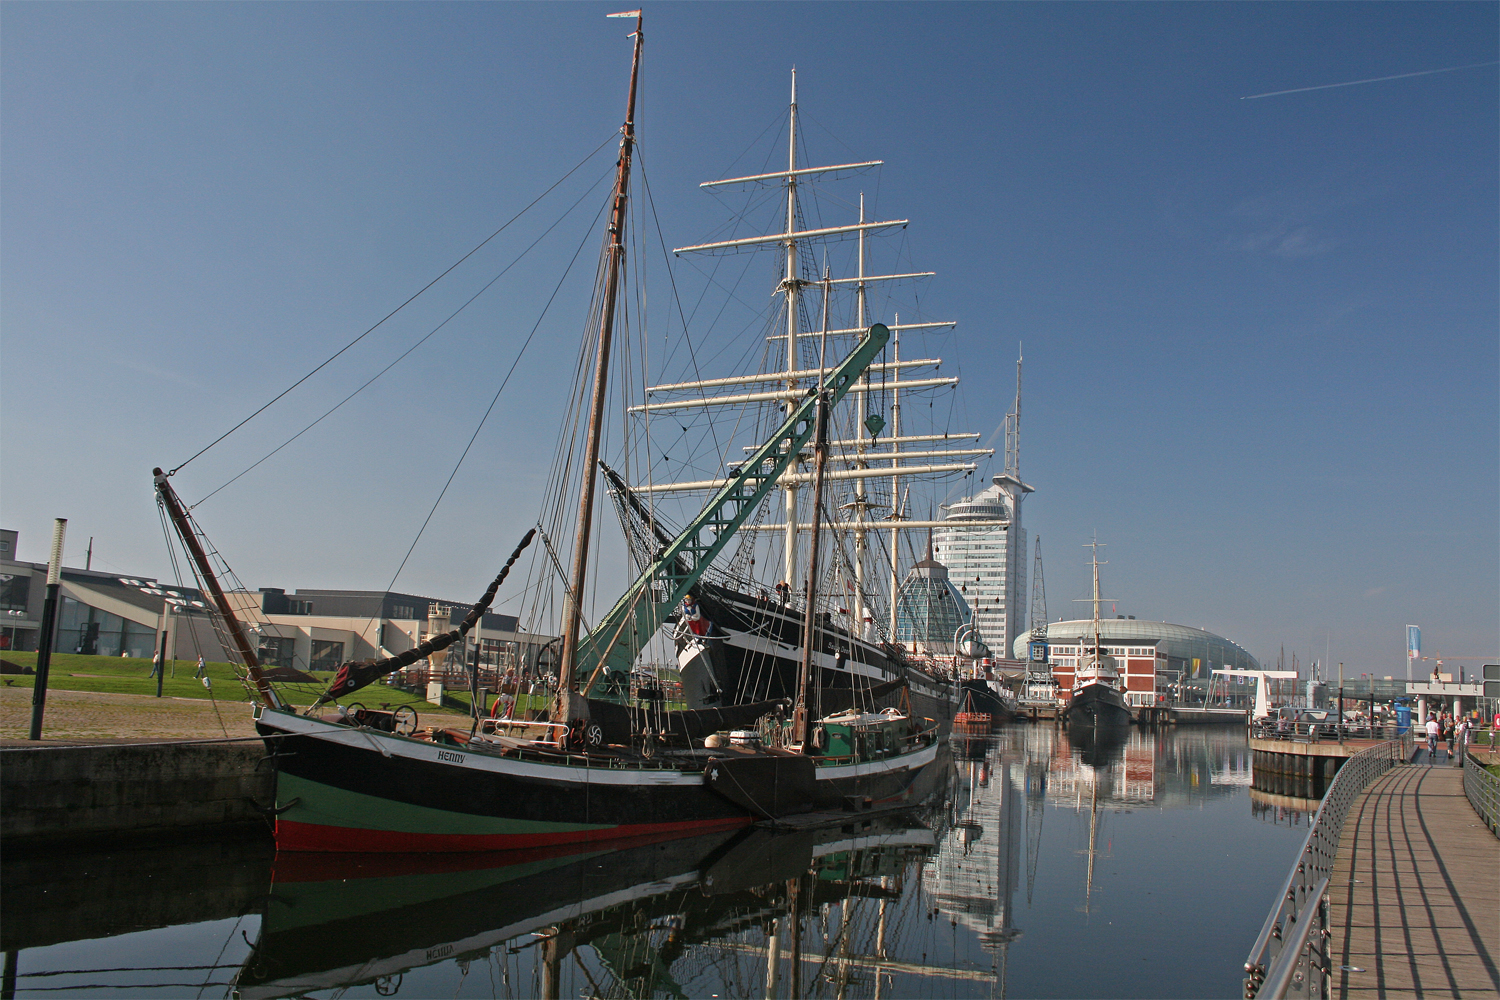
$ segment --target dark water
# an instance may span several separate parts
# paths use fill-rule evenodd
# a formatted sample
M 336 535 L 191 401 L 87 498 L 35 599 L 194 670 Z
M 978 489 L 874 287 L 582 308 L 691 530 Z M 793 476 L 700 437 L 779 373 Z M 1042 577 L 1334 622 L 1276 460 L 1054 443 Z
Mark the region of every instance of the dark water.
M 931 799 L 911 815 L 785 835 L 760 830 L 626 845 L 611 852 L 555 851 L 479 856 L 274 856 L 264 843 L 213 844 L 46 857 L 5 857 L 1 944 L 6 956 L 6 997 L 755 997 L 1233 997 L 1241 994 L 1240 966 L 1306 831 L 1301 803 L 1252 790 L 1246 734 L 1239 728 L 1133 731 L 1099 743 L 1046 726 L 1016 726 L 987 740 L 959 743 L 933 767 Z

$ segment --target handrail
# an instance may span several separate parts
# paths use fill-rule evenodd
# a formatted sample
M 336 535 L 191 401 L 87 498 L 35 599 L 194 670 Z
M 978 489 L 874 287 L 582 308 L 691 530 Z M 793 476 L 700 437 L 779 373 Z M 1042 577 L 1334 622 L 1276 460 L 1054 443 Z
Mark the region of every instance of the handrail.
M 1411 757 L 1412 734 L 1408 732 L 1395 739 L 1364 749 L 1345 760 L 1328 788 L 1293 867 L 1244 964 L 1246 1000 L 1254 1000 L 1264 986 L 1271 983 L 1269 970 L 1275 970 L 1279 991 L 1267 993 L 1274 1000 L 1284 997 L 1292 979 L 1291 973 L 1281 976 L 1287 962 L 1295 970 L 1311 959 L 1305 939 L 1314 920 L 1302 917 L 1323 910 L 1309 911 L 1309 907 L 1318 905 L 1320 887 L 1331 877 L 1344 820 L 1360 793 L 1374 780 Z M 1327 973 L 1325 953 L 1318 966 Z M 1308 975 L 1301 980 L 1304 985 L 1311 981 Z M 1283 951 L 1294 952 L 1283 960 Z
M 1462 758 L 1464 791 L 1468 800 L 1490 831 L 1500 838 L 1500 778 L 1486 767 L 1471 747 L 1466 747 Z
M 1301 965 L 1310 933 L 1315 925 L 1322 924 L 1321 930 L 1327 927 L 1327 890 L 1330 880 L 1327 876 L 1319 881 L 1306 901 L 1302 911 L 1293 919 L 1295 924 L 1280 953 L 1267 971 L 1264 987 L 1268 996 L 1280 998 L 1286 996 L 1295 974 Z M 1323 996 L 1323 990 L 1315 988 L 1310 988 L 1303 991 L 1311 996 Z M 1304 986 L 1312 987 L 1312 983 L 1304 981 Z M 1330 970 L 1320 969 L 1326 975 Z
M 1398 740 L 1411 727 L 1401 728 L 1394 724 L 1372 726 L 1367 724 L 1347 722 L 1341 727 L 1335 721 L 1313 722 L 1293 722 L 1271 719 L 1255 721 L 1251 728 L 1251 737 L 1257 739 L 1302 742 L 1339 741 L 1341 729 L 1344 740 Z

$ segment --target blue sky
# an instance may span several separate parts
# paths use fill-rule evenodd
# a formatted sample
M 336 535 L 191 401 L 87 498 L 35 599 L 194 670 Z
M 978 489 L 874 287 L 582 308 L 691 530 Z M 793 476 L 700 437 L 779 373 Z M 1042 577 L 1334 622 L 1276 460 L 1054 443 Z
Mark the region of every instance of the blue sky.
M 665 241 L 674 247 L 710 238 L 724 211 L 695 185 L 744 167 L 742 152 L 785 111 L 789 68 L 797 66 L 807 148 L 817 162 L 881 158 L 871 213 L 912 219 L 898 252 L 938 276 L 923 289 L 927 314 L 960 321 L 942 356 L 963 372 L 966 428 L 989 432 L 1009 407 L 1016 343 L 1026 344 L 1022 473 L 1035 488 L 1024 519 L 1043 540 L 1053 617 L 1088 591 L 1085 540 L 1107 541 L 1106 585 L 1124 613 L 1206 627 L 1273 659 L 1279 646 L 1381 675 L 1401 672 L 1405 623 L 1422 624 L 1428 649 L 1458 655 L 1500 652 L 1500 316 L 1496 66 L 1250 100 L 1246 95 L 1495 61 L 1495 4 L 828 4 L 657 4 L 649 7 L 640 114 L 643 162 Z M 21 557 L 44 560 L 52 516 L 70 517 L 69 564 L 94 536 L 96 569 L 170 574 L 150 493 L 150 467 L 177 465 L 434 278 L 613 133 L 620 121 L 629 48 L 611 5 L 581 4 L 5 4 L 0 14 L 0 521 L 22 532 Z M 608 150 L 559 187 L 551 216 L 527 219 L 298 392 L 181 472 L 175 481 L 190 501 L 216 488 L 380 368 L 474 292 L 577 198 L 581 204 L 539 248 L 376 386 L 197 511 L 249 586 L 383 588 L 452 464 L 600 205 Z M 481 588 L 535 510 L 587 299 L 566 285 L 397 586 L 459 599 Z M 589 238 L 578 274 L 589 278 L 597 241 Z M 664 286 L 660 256 L 644 266 Z

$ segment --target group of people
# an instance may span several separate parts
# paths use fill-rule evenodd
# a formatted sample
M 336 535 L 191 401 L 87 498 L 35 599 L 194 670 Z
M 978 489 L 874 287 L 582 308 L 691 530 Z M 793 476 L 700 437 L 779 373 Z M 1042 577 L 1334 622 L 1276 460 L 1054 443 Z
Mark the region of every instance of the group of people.
M 1429 754 L 1429 763 L 1436 759 L 1437 748 L 1440 740 L 1445 741 L 1450 761 L 1454 756 L 1456 743 L 1466 749 L 1473 726 L 1470 719 L 1466 717 L 1456 720 L 1451 713 L 1444 712 L 1440 714 L 1430 714 L 1425 724 Z M 1496 715 L 1496 728 L 1500 730 L 1500 713 Z

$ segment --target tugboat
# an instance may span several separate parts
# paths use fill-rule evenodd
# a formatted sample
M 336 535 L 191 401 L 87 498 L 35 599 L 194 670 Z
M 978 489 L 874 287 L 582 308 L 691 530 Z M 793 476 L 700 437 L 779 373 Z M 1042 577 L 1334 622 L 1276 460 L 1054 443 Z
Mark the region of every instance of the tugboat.
M 1093 597 L 1093 640 L 1091 645 L 1082 637 L 1079 643 L 1082 653 L 1076 670 L 1066 718 L 1069 725 L 1094 727 L 1123 726 L 1130 724 L 1133 718 L 1125 698 L 1120 673 L 1114 658 L 1106 653 L 1101 638 L 1101 603 L 1097 544 L 1096 540 L 1092 543 Z

